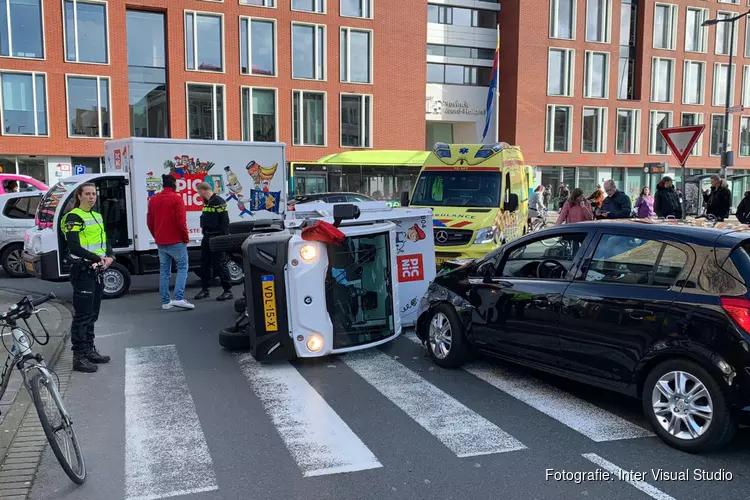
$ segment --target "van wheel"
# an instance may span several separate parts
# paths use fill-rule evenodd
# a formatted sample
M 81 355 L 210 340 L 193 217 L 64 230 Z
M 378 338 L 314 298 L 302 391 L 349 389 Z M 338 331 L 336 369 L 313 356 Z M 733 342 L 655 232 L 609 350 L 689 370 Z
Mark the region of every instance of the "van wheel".
M 459 367 L 467 360 L 469 351 L 464 329 L 459 317 L 455 310 L 451 305 L 443 303 L 430 310 L 426 324 L 427 332 L 427 348 L 430 356 L 437 365 L 446 368 L 454 368 Z
M 708 371 L 695 362 L 679 359 L 673 359 L 659 364 L 649 374 L 644 384 L 642 395 L 643 410 L 656 434 L 668 445 L 685 452 L 698 453 L 714 450 L 722 446 L 732 438 L 736 429 L 736 425 L 732 417 L 728 400 L 719 383 Z
M 126 267 L 117 263 L 113 263 L 110 267 L 105 270 L 103 274 L 104 289 L 103 294 L 103 299 L 115 299 L 121 297 L 129 290 L 131 283 L 131 275 Z
M 219 344 L 223 347 L 229 350 L 249 350 L 251 347 L 250 337 L 245 328 L 238 328 L 234 326 L 232 327 L 224 328 L 219 333 Z
M 28 276 L 23 263 L 23 244 L 12 244 L 5 248 L 0 259 L 4 272 L 11 278 L 20 278 Z

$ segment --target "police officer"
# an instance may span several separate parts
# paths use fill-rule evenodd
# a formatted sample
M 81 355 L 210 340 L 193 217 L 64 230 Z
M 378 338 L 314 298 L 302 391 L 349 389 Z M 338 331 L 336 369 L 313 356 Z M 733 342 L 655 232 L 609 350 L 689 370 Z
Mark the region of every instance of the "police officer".
M 198 190 L 204 201 L 204 205 L 200 219 L 200 224 L 203 235 L 201 246 L 201 275 L 202 289 L 195 297 L 196 301 L 210 296 L 209 289 L 213 276 L 219 275 L 224 292 L 217 299 L 217 301 L 229 300 L 233 298 L 229 273 L 226 266 L 223 252 L 212 252 L 210 248 L 210 241 L 214 236 L 228 234 L 229 218 L 226 201 L 214 193 L 211 184 L 204 182 L 198 186 Z
M 109 363 L 111 357 L 100 354 L 94 345 L 94 325 L 98 318 L 103 291 L 102 271 L 110 266 L 114 261 L 111 248 L 107 242 L 102 216 L 93 210 L 97 197 L 95 185 L 90 183 L 84 183 L 75 190 L 75 207 L 62 218 L 62 230 L 65 235 L 72 263 L 70 271 L 70 280 L 74 290 L 73 302 L 74 314 L 71 329 L 72 350 L 74 354 L 73 369 L 81 372 L 90 373 L 98 371 L 97 363 Z

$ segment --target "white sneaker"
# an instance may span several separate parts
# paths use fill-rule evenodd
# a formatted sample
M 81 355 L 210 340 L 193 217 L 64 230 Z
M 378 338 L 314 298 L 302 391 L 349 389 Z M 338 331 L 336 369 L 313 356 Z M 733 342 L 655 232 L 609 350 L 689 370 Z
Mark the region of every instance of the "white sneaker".
M 164 310 L 168 310 L 172 308 L 173 307 L 171 301 L 170 303 L 164 304 L 162 304 L 162 309 Z
M 176 301 L 174 300 L 170 302 L 170 305 L 176 307 L 184 309 L 194 309 L 195 305 L 191 303 L 184 299 L 182 300 Z

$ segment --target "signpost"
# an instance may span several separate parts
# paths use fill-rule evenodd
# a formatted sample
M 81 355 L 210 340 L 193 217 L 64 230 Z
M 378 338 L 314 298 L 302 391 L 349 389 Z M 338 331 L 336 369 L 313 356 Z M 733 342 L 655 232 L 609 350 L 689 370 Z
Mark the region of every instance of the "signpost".
M 691 126 L 684 126 L 660 129 L 660 132 L 672 153 L 681 165 L 682 215 L 682 219 L 686 219 L 686 205 L 685 200 L 687 195 L 686 188 L 686 182 L 687 172 L 685 166 L 690 153 L 705 129 L 705 125 L 695 125 Z
M 75 165 L 74 168 L 74 175 L 80 175 L 85 173 L 85 166 L 83 165 Z

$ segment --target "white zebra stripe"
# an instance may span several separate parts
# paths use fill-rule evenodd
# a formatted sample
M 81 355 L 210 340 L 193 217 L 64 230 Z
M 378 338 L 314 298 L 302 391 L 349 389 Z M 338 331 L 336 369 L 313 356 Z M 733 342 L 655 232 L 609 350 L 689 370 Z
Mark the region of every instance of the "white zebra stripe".
M 675 500 L 675 498 L 665 493 L 657 488 L 646 482 L 638 479 L 633 479 L 628 472 L 598 455 L 593 453 L 589 453 L 581 455 L 586 459 L 598 465 L 613 474 L 616 479 L 626 482 L 656 500 Z

